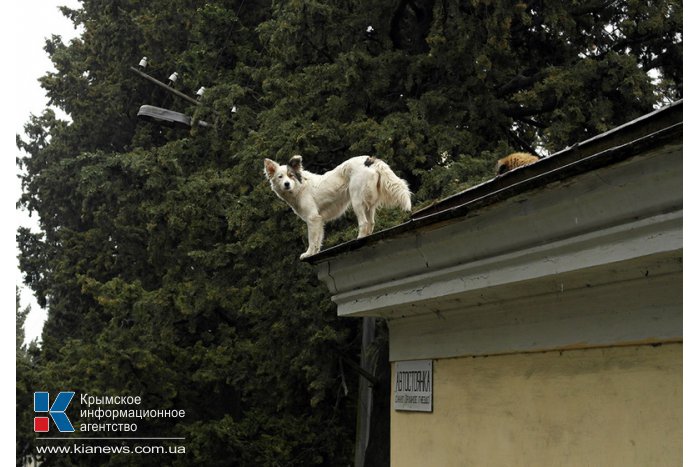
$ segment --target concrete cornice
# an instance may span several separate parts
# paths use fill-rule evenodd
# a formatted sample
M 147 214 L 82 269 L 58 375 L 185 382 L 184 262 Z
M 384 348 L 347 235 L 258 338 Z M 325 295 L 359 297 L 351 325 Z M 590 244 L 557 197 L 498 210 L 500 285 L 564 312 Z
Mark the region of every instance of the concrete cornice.
M 677 257 L 682 249 L 682 143 L 677 139 L 618 162 L 523 192 L 518 195 L 472 209 L 460 217 L 426 225 L 317 262 L 319 277 L 331 290 L 341 316 L 371 315 L 389 317 L 409 316 L 446 308 L 450 302 L 457 306 L 469 306 L 464 300 L 489 301 L 478 297 L 488 290 L 492 300 L 501 300 L 519 292 L 513 284 L 526 284 L 538 279 L 545 280 L 538 287 L 557 287 L 548 278 L 602 268 L 612 273 L 633 264 L 640 272 L 640 258 Z
M 682 105 L 678 103 L 523 168 L 462 192 L 415 213 L 408 223 L 322 251 L 306 260 L 317 266 L 318 276 L 332 292 L 339 316 L 375 316 L 388 319 L 390 361 L 488 355 L 611 346 L 682 342 L 683 174 Z

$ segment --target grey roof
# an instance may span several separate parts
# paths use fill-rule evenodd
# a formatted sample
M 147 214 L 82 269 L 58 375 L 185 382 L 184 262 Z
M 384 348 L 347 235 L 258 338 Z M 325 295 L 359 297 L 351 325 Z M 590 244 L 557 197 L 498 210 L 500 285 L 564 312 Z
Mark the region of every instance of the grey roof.
M 645 115 L 613 129 L 564 149 L 527 166 L 519 168 L 436 202 L 413 213 L 409 221 L 392 228 L 384 230 L 363 238 L 350 241 L 328 248 L 304 260 L 313 264 L 361 247 L 433 224 L 448 222 L 461 218 L 473 211 L 533 189 L 622 161 L 635 156 L 644 150 L 681 139 L 683 130 L 682 99 L 665 107 Z

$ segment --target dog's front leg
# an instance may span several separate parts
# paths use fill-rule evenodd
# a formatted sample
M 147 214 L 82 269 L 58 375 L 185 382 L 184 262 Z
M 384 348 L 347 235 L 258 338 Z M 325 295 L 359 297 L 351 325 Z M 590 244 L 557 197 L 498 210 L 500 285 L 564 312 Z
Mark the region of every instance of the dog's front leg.
M 322 244 L 324 231 L 323 221 L 320 215 L 312 215 L 307 218 L 308 241 L 309 245 L 307 251 L 300 255 L 300 259 L 303 259 L 319 252 Z

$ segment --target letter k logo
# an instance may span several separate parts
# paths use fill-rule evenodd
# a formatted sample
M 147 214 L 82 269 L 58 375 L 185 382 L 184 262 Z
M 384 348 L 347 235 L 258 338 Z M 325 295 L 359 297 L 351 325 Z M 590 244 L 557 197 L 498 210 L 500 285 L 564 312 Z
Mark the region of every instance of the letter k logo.
M 60 392 L 54 401 L 53 405 L 49 408 L 49 392 L 34 392 L 34 412 L 48 412 L 60 432 L 73 432 L 75 431 L 70 421 L 65 412 L 75 393 L 73 392 Z M 45 432 L 49 431 L 48 417 L 35 417 L 34 422 L 34 432 Z

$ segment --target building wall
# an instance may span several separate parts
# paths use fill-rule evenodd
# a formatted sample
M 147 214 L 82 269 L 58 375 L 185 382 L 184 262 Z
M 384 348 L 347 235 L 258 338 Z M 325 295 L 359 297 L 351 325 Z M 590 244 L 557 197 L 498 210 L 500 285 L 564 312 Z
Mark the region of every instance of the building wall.
M 391 465 L 396 466 L 641 466 L 682 466 L 682 343 L 670 343 L 656 346 L 649 345 L 515 354 L 497 356 L 438 359 L 434 361 L 433 413 L 391 411 Z

